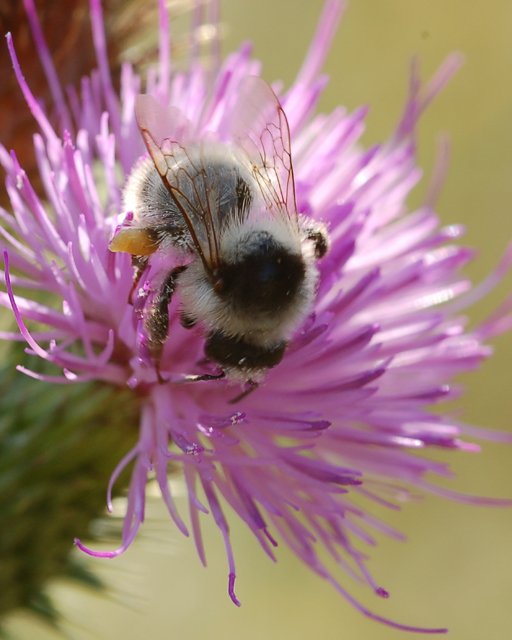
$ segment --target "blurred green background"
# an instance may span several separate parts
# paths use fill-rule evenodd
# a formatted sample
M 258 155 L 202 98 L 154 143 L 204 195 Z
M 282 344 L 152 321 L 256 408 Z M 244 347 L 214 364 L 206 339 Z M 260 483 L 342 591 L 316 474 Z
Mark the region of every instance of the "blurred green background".
M 352 0 L 325 68 L 332 78 L 320 107 L 328 111 L 341 103 L 352 109 L 362 104 L 372 105 L 364 144 L 385 140 L 395 125 L 406 96 L 410 58 L 418 53 L 427 79 L 451 50 L 465 53 L 466 64 L 425 115 L 421 126 L 419 159 L 428 176 L 432 166 L 437 133 L 449 131 L 453 145 L 451 169 L 438 209 L 444 223 L 468 224 L 467 243 L 478 248 L 480 256 L 468 272 L 478 282 L 494 267 L 512 235 L 512 2 L 506 0 Z M 192 542 L 174 530 L 160 500 L 150 497 L 147 521 L 132 548 L 118 560 L 91 560 L 92 566 L 112 586 L 109 598 L 99 598 L 57 582 L 51 589 L 66 617 L 64 627 L 73 639 L 154 640 L 207 638 L 211 640 L 391 640 L 405 635 L 361 617 L 326 584 L 302 566 L 283 546 L 278 549 L 279 564 L 270 563 L 237 518 L 231 518 L 233 543 L 238 567 L 237 594 L 243 605 L 238 610 L 227 597 L 227 568 L 220 535 L 209 519 L 203 519 L 209 567 L 202 569 Z M 378 613 L 407 624 L 449 627 L 451 640 L 509 640 L 512 636 L 512 510 L 470 507 L 429 497 L 422 503 L 407 504 L 402 513 L 377 513 L 409 537 L 405 544 L 381 538 L 368 566 L 378 582 L 391 593 L 387 602 L 345 580 L 351 592 Z M 266 80 L 283 79 L 289 86 L 302 61 L 322 5 L 322 0 L 224 0 L 222 17 L 229 29 L 223 44 L 226 53 L 248 38 L 255 42 L 255 55 L 263 61 Z M 512 336 L 496 340 L 496 355 L 477 373 L 466 377 L 467 393 L 458 406 L 467 422 L 512 432 Z M 442 453 L 436 455 L 450 461 L 458 477 L 450 486 L 471 493 L 512 498 L 512 447 L 485 443 L 482 454 Z M 8 628 L 24 640 L 54 640 L 58 635 L 19 615 L 11 620 Z M 480 319 L 512 289 L 511 276 L 495 293 L 473 310 L 472 321 Z M 422 182 L 411 198 L 411 207 L 419 201 L 426 185 Z M 186 512 L 185 500 L 179 499 L 182 512 Z

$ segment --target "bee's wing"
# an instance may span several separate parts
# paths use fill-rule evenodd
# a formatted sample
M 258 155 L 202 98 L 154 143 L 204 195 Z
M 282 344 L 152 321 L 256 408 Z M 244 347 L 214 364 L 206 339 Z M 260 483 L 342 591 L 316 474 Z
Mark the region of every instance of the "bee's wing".
M 184 180 L 192 182 L 198 198 L 200 192 L 210 194 L 209 178 L 201 162 L 190 162 L 194 169 L 194 174 L 190 175 L 185 169 L 179 167 L 177 161 L 187 156 L 187 146 L 194 142 L 192 124 L 177 107 L 163 107 L 150 95 L 140 95 L 136 97 L 135 110 L 137 121 L 145 142 L 156 168 L 176 205 L 181 213 L 190 233 L 196 249 L 206 270 L 210 272 L 214 271 L 219 262 L 216 218 L 218 214 L 215 207 L 215 202 L 211 202 L 208 196 L 199 205 L 194 205 L 180 187 Z
M 242 83 L 234 110 L 231 127 L 232 140 L 247 154 L 255 178 L 260 187 L 265 204 L 275 217 L 285 217 L 290 224 L 298 228 L 298 220 L 295 197 L 295 189 L 291 153 L 290 133 L 287 119 L 279 100 L 269 85 L 259 76 L 248 76 Z

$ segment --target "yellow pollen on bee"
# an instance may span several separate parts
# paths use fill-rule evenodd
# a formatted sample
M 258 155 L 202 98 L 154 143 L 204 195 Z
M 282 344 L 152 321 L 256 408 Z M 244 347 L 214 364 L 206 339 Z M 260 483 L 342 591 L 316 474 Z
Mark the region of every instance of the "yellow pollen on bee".
M 119 230 L 110 242 L 109 247 L 110 251 L 115 252 L 126 252 L 135 255 L 149 255 L 155 252 L 158 248 L 158 244 L 152 235 L 145 228 L 135 228 L 127 227 Z

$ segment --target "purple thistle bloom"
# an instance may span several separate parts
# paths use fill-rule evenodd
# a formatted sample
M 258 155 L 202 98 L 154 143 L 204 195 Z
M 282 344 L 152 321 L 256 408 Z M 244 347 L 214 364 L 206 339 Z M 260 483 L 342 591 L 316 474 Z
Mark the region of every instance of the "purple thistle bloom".
M 188 491 L 191 529 L 201 560 L 206 563 L 198 513 L 211 513 L 223 537 L 229 564 L 229 593 L 234 603 L 235 565 L 222 500 L 242 518 L 272 560 L 277 538 L 365 615 L 400 629 L 438 634 L 446 630 L 406 627 L 375 615 L 351 597 L 316 552 L 323 547 L 350 576 L 369 585 L 381 598 L 388 595 L 371 577 L 357 543 L 375 543 L 367 528 L 399 538 L 399 534 L 361 508 L 361 498 L 396 510 L 410 488 L 476 504 L 510 504 L 505 501 L 461 496 L 428 482 L 427 473 L 449 478 L 448 466 L 415 454 L 428 446 L 473 451 L 479 448 L 462 437 L 509 438 L 468 427 L 451 417 L 431 413 L 427 407 L 457 397 L 459 390 L 448 383 L 456 374 L 474 369 L 492 352 L 484 342 L 511 328 L 510 299 L 482 325 L 468 332 L 462 311 L 491 290 L 508 270 L 512 259 L 512 247 L 486 281 L 474 289 L 460 270 L 472 257 L 472 250 L 453 243 L 464 233 L 461 225 L 441 228 L 433 208 L 444 174 L 446 151 L 440 154 L 439 165 L 423 207 L 409 213 L 404 201 L 421 176 L 415 160 L 415 132 L 420 115 L 460 65 L 460 58 L 452 55 L 425 87 L 413 67 L 409 98 L 397 129 L 385 144 L 366 150 L 357 144 L 364 127 L 365 110 L 315 115 L 315 107 L 327 80 L 320 72 L 344 8 L 339 0 L 327 0 L 311 49 L 294 84 L 285 92 L 273 85 L 289 123 L 298 212 L 328 225 L 331 249 L 318 264 L 319 282 L 312 311 L 293 335 L 281 363 L 267 373 L 260 387 L 233 407 L 236 386 L 225 380 L 184 383 L 186 375 L 204 373 L 204 334 L 179 325 L 179 288 L 169 307 L 170 327 L 159 366 L 167 382 L 162 385 L 146 351 L 147 336 L 141 318 L 154 291 L 153 261 L 141 280 L 138 300 L 133 306 L 127 303 L 134 276 L 129 254 L 109 251 L 109 241 L 123 220 L 122 195 L 124 181 L 145 150 L 135 117 L 135 98 L 141 92 L 152 95 L 163 105 L 177 106 L 194 126 L 196 137 L 215 137 L 228 143 L 232 108 L 245 77 L 261 73 L 246 44 L 220 63 L 216 38 L 211 45 L 212 71 L 201 65 L 195 34 L 202 23 L 217 24 L 217 4 L 209 3 L 210 14 L 202 17 L 202 6 L 195 11 L 188 71 L 171 69 L 168 22 L 163 0 L 160 4 L 160 63 L 149 72 L 146 87 L 128 64 L 123 67 L 120 94 L 115 93 L 108 67 L 100 1 L 91 0 L 91 16 L 99 70 L 82 81 L 80 95 L 72 86 L 64 97 L 39 29 L 32 0 L 25 1 L 41 60 L 54 96 L 55 127 L 25 83 L 9 35 L 8 42 L 19 84 L 42 132 L 33 141 L 45 192 L 44 201 L 36 194 L 15 155 L 0 147 L 0 160 L 7 173 L 7 187 L 14 215 L 1 210 L 6 292 L 0 294 L 0 302 L 13 310 L 21 334 L 2 332 L 1 338 L 26 340 L 31 353 L 56 365 L 56 375 L 51 377 L 19 367 L 28 375 L 58 384 L 96 379 L 131 387 L 142 399 L 139 442 L 114 471 L 108 493 L 122 469 L 134 462 L 121 548 L 111 552 L 96 552 L 75 543 L 90 555 L 114 558 L 130 546 L 144 518 L 147 473 L 154 473 L 171 516 L 185 536 L 190 532 L 175 507 L 167 479 L 168 462 L 181 467 Z M 52 306 L 15 293 L 21 289 L 44 293 L 59 304 Z M 36 323 L 42 330 L 29 330 L 26 323 Z

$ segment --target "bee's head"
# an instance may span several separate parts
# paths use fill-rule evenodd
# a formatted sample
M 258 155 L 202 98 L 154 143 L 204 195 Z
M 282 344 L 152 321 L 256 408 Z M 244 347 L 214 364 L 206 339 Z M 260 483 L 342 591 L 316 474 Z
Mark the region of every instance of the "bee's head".
M 233 257 L 221 263 L 213 275 L 214 281 L 214 292 L 222 301 L 228 304 L 239 314 L 251 317 L 274 315 L 293 303 L 304 282 L 305 274 L 305 265 L 301 253 L 293 252 L 267 231 L 252 231 L 242 238 Z
M 313 261 L 304 257 L 300 240 L 269 225 L 267 228 L 241 227 L 233 231 L 223 244 L 218 267 L 213 273 L 206 273 L 198 259 L 192 263 L 180 279 L 184 315 L 203 322 L 211 330 L 219 330 L 225 335 L 241 337 L 257 345 L 269 345 L 287 338 L 309 310 L 313 297 L 317 274 Z

